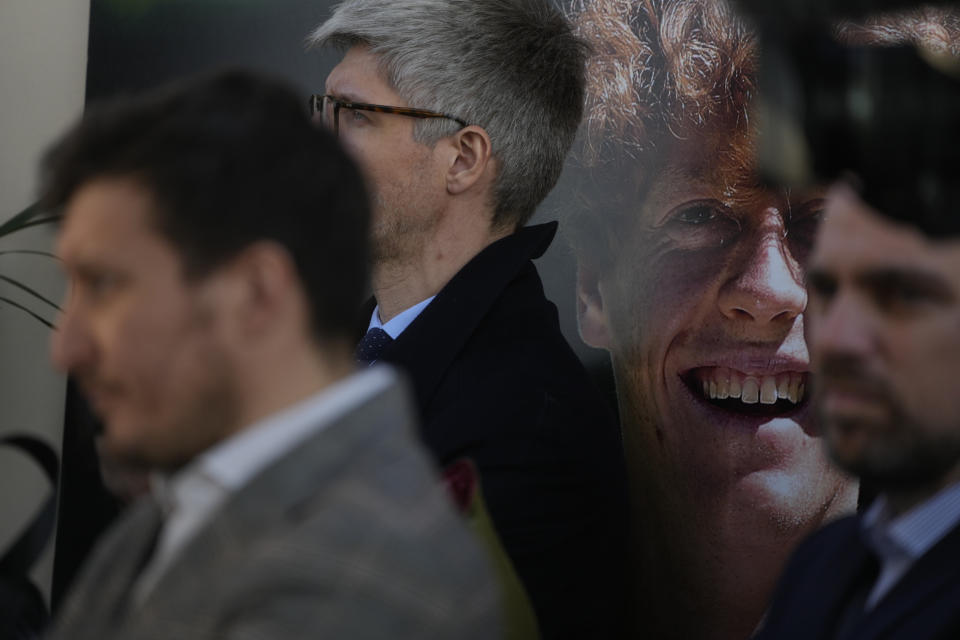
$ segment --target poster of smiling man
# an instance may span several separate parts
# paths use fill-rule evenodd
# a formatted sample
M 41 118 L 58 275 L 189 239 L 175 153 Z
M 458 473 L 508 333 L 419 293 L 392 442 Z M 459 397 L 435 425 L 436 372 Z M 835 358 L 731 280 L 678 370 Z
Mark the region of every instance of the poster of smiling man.
M 747 638 L 762 618 L 767 599 L 786 559 L 798 541 L 830 519 L 856 508 L 857 484 L 831 467 L 820 445 L 810 401 L 809 351 L 804 336 L 804 270 L 823 207 L 823 190 L 774 190 L 761 185 L 756 166 L 758 39 L 724 0 L 581 0 L 574 14 L 578 30 L 593 48 L 579 162 L 582 202 L 565 220 L 577 260 L 577 309 L 582 340 L 608 351 L 613 367 L 630 482 L 636 588 L 633 604 L 638 631 L 651 638 Z

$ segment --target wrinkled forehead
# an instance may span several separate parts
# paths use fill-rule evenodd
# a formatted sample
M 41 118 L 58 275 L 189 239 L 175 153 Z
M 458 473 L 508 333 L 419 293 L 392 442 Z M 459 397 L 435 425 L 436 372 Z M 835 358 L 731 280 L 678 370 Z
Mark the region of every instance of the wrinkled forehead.
M 621 194 L 641 203 L 651 198 L 661 199 L 673 192 L 694 189 L 709 197 L 733 206 L 745 203 L 762 191 L 755 154 L 756 131 L 742 131 L 702 130 L 694 132 L 679 132 L 661 137 L 654 148 L 639 154 L 633 163 L 624 165 L 625 174 L 620 177 L 623 192 Z
M 340 62 L 332 69 L 325 81 L 325 93 L 344 100 L 380 104 L 394 104 L 400 96 L 392 86 L 383 68 L 381 57 L 373 53 L 366 44 L 357 44 L 347 50 Z

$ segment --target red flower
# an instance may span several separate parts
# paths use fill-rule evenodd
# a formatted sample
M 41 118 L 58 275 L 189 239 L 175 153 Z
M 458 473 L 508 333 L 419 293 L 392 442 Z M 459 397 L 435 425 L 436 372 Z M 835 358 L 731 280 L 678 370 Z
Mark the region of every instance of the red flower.
M 461 458 L 447 466 L 443 471 L 443 477 L 451 496 L 461 513 L 468 514 L 473 501 L 477 480 L 476 468 L 469 458 Z

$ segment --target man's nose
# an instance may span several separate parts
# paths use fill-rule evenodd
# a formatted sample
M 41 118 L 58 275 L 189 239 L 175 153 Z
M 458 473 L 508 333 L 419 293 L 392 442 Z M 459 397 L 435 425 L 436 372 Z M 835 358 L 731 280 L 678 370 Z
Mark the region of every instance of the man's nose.
M 785 244 L 781 227 L 775 226 L 765 231 L 740 263 L 734 275 L 722 287 L 719 301 L 722 313 L 732 319 L 749 321 L 763 324 L 791 321 L 805 310 L 808 296 L 802 282 L 799 265 L 793 258 Z
M 817 304 L 808 319 L 808 330 L 811 353 L 814 359 L 830 356 L 861 357 L 869 352 L 874 333 L 870 327 L 869 318 L 854 296 L 848 293 L 838 292 L 828 303 L 822 306 Z
M 73 371 L 86 365 L 94 355 L 95 346 L 82 313 L 73 308 L 68 302 L 56 327 L 52 332 L 50 348 L 51 360 L 56 368 L 65 373 Z

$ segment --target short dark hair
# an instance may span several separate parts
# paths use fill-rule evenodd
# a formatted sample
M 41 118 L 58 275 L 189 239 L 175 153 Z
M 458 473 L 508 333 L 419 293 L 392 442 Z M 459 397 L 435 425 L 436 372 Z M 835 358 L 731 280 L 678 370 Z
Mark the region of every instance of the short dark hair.
M 849 182 L 859 191 L 859 196 L 883 216 L 914 227 L 933 239 L 960 237 L 960 186 L 955 175 L 960 162 L 960 122 L 957 117 L 960 106 L 960 7 L 946 3 L 942 6 L 928 5 L 871 15 L 861 20 L 840 22 L 835 34 L 841 45 L 837 51 L 826 50 L 832 64 L 831 74 L 807 74 L 813 81 L 804 82 L 808 106 L 849 95 L 853 84 L 861 100 L 868 98 L 870 109 L 848 107 L 841 111 L 832 106 L 821 114 L 808 107 L 806 111 L 820 117 L 806 119 L 805 128 L 815 169 L 830 177 L 847 170 Z
M 330 135 L 310 121 L 304 100 L 282 82 L 245 71 L 229 71 L 186 80 L 137 96 L 95 106 L 45 155 L 40 202 L 47 208 L 63 207 L 77 190 L 92 180 L 108 177 L 130 177 L 152 194 L 156 228 L 179 252 L 188 278 L 202 277 L 260 239 L 276 241 L 290 252 L 309 303 L 313 332 L 317 341 L 352 336 L 367 284 L 369 213 L 367 198 L 359 172 Z

